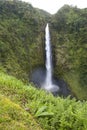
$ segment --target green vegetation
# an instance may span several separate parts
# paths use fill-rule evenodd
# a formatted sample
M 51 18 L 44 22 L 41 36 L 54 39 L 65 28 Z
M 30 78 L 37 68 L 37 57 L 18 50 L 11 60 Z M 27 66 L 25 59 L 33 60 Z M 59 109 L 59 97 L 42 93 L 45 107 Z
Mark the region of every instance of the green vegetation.
M 87 9 L 79 9 L 76 7 L 66 5 L 59 10 L 55 15 L 51 15 L 45 11 L 34 8 L 30 4 L 16 0 L 0 0 L 0 130 L 87 130 L 87 101 L 84 101 L 83 99 L 87 100 Z M 43 90 L 39 90 L 32 86 L 29 82 L 29 78 L 33 69 L 44 65 L 44 31 L 47 21 L 50 22 L 50 28 L 52 44 L 53 48 L 54 64 L 54 74 L 56 77 L 63 78 L 69 85 L 72 91 L 76 96 L 77 98 L 83 101 L 78 101 L 76 99 L 68 97 L 64 99 L 60 97 L 55 97 L 50 93 L 46 92 Z
M 14 103 L 6 97 L 5 97 L 2 95 L 0 95 L 0 130 L 33 130 L 33 129 L 37 130 L 41 130 L 40 126 L 38 125 L 31 115 L 18 105 Z
M 47 18 L 48 20 L 50 16 L 51 15 L 46 12 L 38 9 L 33 8 L 32 5 L 31 5 L 27 3 L 15 0 L 14 1 L 6 0 L 0 0 L 0 66 L 3 66 L 9 74 L 16 76 L 18 78 L 23 80 L 24 81 L 29 81 L 29 77 L 33 69 L 40 66 L 43 66 L 44 62 L 44 53 L 43 49 L 44 43 L 44 28 L 46 21 Z
M 49 22 L 50 24 L 51 41 L 53 48 L 54 75 L 55 77 L 64 79 L 69 85 L 72 91 L 73 92 L 74 92 L 78 99 L 87 99 L 86 93 L 87 89 L 87 52 L 86 54 L 87 48 L 87 9 L 79 9 L 76 7 L 74 7 L 66 5 L 59 10 L 56 14 L 51 16 L 50 14 L 42 10 L 35 8 L 32 7 L 32 5 L 18 0 L 0 0 L 0 68 L 4 68 L 2 69 L 7 73 L 16 77 L 24 82 L 29 83 L 29 79 L 32 72 L 35 68 L 40 67 L 44 67 L 45 56 L 44 51 L 45 51 L 44 46 L 45 39 L 44 36 L 45 31 L 44 33 L 46 23 Z
M 25 86 L 21 81 L 16 79 L 16 78 L 9 76 L 3 73 L 0 73 L 0 117 L 0 130 L 8 129 L 11 130 L 28 130 L 26 129 L 33 130 L 41 130 L 42 127 L 42 130 L 71 130 L 69 129 L 76 130 L 87 130 L 87 103 L 86 101 L 80 102 L 82 101 L 77 101 L 74 99 L 71 100 L 69 97 L 65 99 L 58 97 L 53 97 L 53 95 L 42 90 L 38 90 L 30 85 L 29 86 Z
M 64 5 L 56 14 L 52 16 L 51 25 L 50 23 L 51 33 L 51 37 L 54 48 L 53 49 L 54 56 L 55 60 L 54 69 L 54 74 L 58 77 L 65 79 L 70 86 L 71 88 L 79 99 L 87 99 L 87 78 L 87 39 L 87 8 L 85 9 L 78 9 L 77 7 L 67 6 L 69 5 Z M 82 90 L 82 94 L 81 92 Z
M 86 101 L 87 99 L 87 89 L 86 85 L 81 87 L 79 86 L 81 86 L 79 81 L 79 77 L 78 73 L 72 72 L 68 72 L 66 73 L 65 73 L 64 77 L 67 82 L 68 82 L 70 87 L 71 87 L 71 91 L 73 92 L 75 96 L 81 100 L 85 99 Z M 73 86 L 74 86 L 74 87 L 73 88 Z

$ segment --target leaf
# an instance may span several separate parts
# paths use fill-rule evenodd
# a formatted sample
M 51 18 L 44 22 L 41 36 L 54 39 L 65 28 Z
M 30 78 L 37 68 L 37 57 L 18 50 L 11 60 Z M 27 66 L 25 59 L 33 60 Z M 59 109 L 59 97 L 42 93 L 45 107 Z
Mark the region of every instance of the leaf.
M 40 114 L 41 116 L 41 114 L 45 109 L 46 111 L 47 106 L 41 106 L 43 107 L 39 108 L 35 115 L 37 118 Z
M 42 117 L 45 116 L 53 116 L 55 114 L 51 112 L 42 112 L 42 113 L 37 116 L 37 117 L 41 117 L 42 115 Z
M 48 106 L 41 106 L 43 107 L 39 108 L 40 109 L 36 112 L 35 117 L 48 116 L 53 116 L 55 114 L 51 112 L 47 112 L 45 111 L 47 107 Z

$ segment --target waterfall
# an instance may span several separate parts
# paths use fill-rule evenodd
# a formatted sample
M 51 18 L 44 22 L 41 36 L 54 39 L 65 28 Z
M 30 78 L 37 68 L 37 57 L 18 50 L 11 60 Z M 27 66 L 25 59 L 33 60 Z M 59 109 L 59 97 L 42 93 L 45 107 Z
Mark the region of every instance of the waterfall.
M 59 91 L 59 87 L 53 83 L 52 78 L 52 68 L 53 70 L 52 63 L 52 52 L 51 48 L 50 35 L 49 28 L 49 24 L 47 24 L 45 30 L 45 43 L 46 57 L 46 65 L 45 63 L 46 67 L 46 76 L 45 83 L 43 85 L 44 89 L 45 89 L 52 92 L 58 92 Z
M 45 85 L 46 89 L 48 89 L 52 88 L 52 56 L 51 52 L 52 54 L 51 49 L 50 36 L 49 30 L 49 26 L 47 23 L 45 30 L 45 43 L 46 57 L 46 78 Z

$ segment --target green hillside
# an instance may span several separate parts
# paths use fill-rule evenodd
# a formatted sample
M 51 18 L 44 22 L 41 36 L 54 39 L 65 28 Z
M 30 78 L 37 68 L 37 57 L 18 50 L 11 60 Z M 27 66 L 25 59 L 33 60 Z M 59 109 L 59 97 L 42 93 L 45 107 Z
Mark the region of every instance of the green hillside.
M 74 99 L 71 100 L 69 97 L 65 99 L 58 97 L 57 98 L 52 96 L 49 92 L 49 94 L 45 92 L 42 90 L 38 90 L 30 85 L 29 86 L 25 86 L 21 81 L 13 77 L 1 72 L 0 75 L 0 130 L 24 130 L 59 130 L 71 130 L 69 129 L 78 130 L 87 130 L 87 103 L 86 101 L 80 102 L 82 101 L 77 101 Z
M 35 130 L 33 129 L 38 130 L 42 130 L 39 125 L 39 124 L 36 123 L 36 122 L 31 115 L 32 114 L 30 114 L 23 109 L 22 107 L 17 104 L 16 104 L 9 99 L 7 98 L 9 97 L 4 97 L 4 96 L 0 94 L 0 130 Z
M 69 5 L 64 5 L 56 14 L 52 16 L 51 25 L 50 24 L 51 32 L 51 38 L 53 45 L 53 51 L 55 64 L 54 65 L 54 74 L 58 77 L 64 78 L 67 82 L 71 88 L 72 90 L 79 99 L 87 99 L 87 8 L 85 9 L 78 9 L 77 7 L 67 6 Z
M 79 9 L 76 7 L 66 5 L 59 10 L 55 15 L 51 15 L 45 11 L 35 8 L 30 4 L 17 0 L 0 0 L 0 130 L 87 130 L 87 69 L 87 9 Z M 45 27 L 47 22 L 49 22 L 51 38 L 53 58 L 54 77 L 65 80 L 69 86 L 71 90 L 77 98 L 77 99 L 69 97 L 65 98 L 61 97 L 54 97 L 52 94 L 41 89 L 36 89 L 34 85 L 29 82 L 32 71 L 36 68 L 45 66 L 45 51 L 44 47 L 45 39 Z
M 23 2 L 20 1 L 0 0 L 0 65 L 4 67 L 9 74 L 16 76 L 16 77 L 25 81 L 29 81 L 29 77 L 33 69 L 40 66 L 43 66 L 44 62 L 44 39 L 44 29 L 46 22 L 46 18 L 47 20 L 50 16 L 51 15 L 46 12 L 38 9 L 33 8 L 30 4 Z
M 82 100 L 87 98 L 87 52 L 86 54 L 87 48 L 87 9 L 79 9 L 76 7 L 74 7 L 66 5 L 59 10 L 55 15 L 51 15 L 48 13 L 42 10 L 35 8 L 32 7 L 32 5 L 25 2 L 22 2 L 18 0 L 12 0 L 14 1 L 8 0 L 0 0 L 0 67 L 4 69 L 7 73 L 16 77 L 27 83 L 29 83 L 29 81 L 32 71 L 36 68 L 45 66 L 45 51 L 44 47 L 45 39 L 45 27 L 47 22 L 49 22 L 50 28 L 51 39 L 53 54 L 54 76 L 57 78 L 65 80 L 70 87 L 71 90 L 77 98 Z

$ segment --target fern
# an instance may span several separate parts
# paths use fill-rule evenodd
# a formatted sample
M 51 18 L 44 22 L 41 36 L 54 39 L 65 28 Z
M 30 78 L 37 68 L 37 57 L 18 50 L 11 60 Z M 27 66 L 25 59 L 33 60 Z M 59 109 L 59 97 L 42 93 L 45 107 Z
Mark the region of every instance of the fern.
M 43 107 L 39 108 L 35 115 L 35 117 L 39 117 L 48 116 L 53 116 L 55 114 L 51 112 L 47 112 L 45 111 L 47 108 L 47 106 L 41 106 Z

